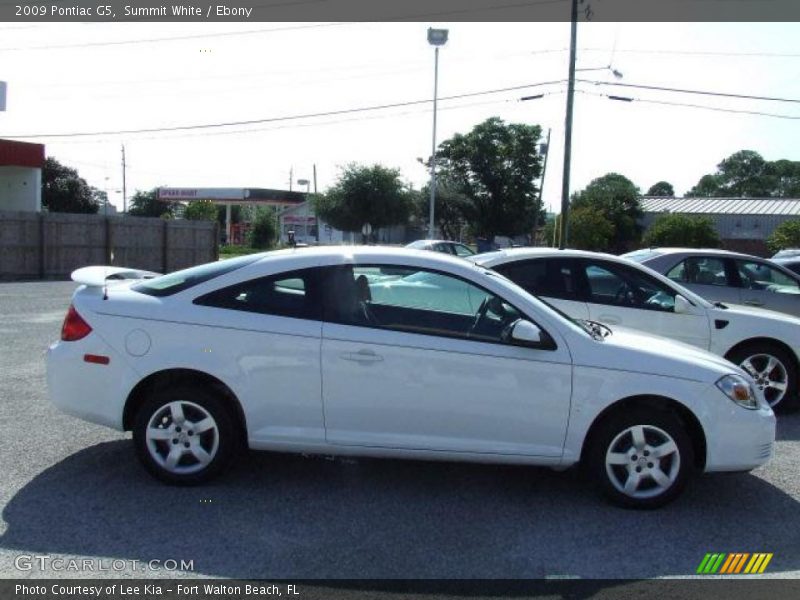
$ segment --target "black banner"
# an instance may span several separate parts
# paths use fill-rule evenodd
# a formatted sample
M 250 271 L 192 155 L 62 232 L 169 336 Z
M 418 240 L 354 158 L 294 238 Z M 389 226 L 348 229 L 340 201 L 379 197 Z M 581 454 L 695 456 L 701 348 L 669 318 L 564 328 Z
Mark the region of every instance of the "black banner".
M 412 598 L 416 600 L 463 598 L 477 600 L 481 598 L 546 598 L 570 600 L 596 599 L 601 600 L 647 599 L 656 600 L 661 598 L 682 599 L 769 600 L 800 597 L 800 581 L 788 579 L 730 579 L 674 580 L 492 580 L 285 580 L 263 581 L 176 579 L 170 580 L 31 580 L 0 580 L 0 598 L 7 600 L 248 600 L 275 598 L 306 600 L 328 600 Z
M 311 22 L 437 21 L 458 22 L 547 22 L 570 21 L 572 0 L 406 0 L 399 2 L 392 0 L 305 0 L 195 1 L 159 2 L 138 0 L 49 0 L 41 2 L 26 0 L 0 0 L 0 17 L 3 21 L 36 22 L 70 21 L 143 22 Z M 665 21 L 705 21 L 710 22 L 733 21 L 800 21 L 800 3 L 795 0 L 578 0 L 579 19 L 586 21 L 608 22 Z

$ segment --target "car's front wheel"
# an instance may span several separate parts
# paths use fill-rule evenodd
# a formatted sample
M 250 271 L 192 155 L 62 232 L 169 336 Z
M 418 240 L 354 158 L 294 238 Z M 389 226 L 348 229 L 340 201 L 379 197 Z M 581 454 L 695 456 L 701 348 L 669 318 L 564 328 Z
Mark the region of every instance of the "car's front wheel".
M 681 422 L 671 413 L 655 410 L 638 409 L 615 413 L 599 424 L 591 439 L 586 460 L 592 474 L 607 497 L 615 503 L 624 507 L 649 509 L 660 507 L 674 500 L 683 490 L 693 470 L 694 459 L 692 445 Z
M 189 386 L 182 386 L 156 392 L 142 404 L 136 414 L 133 430 L 133 437 L 138 457 L 144 466 L 152 475 L 168 483 L 190 485 L 205 482 L 218 474 L 230 459 L 236 446 L 236 429 L 227 406 L 216 396 L 203 389 Z

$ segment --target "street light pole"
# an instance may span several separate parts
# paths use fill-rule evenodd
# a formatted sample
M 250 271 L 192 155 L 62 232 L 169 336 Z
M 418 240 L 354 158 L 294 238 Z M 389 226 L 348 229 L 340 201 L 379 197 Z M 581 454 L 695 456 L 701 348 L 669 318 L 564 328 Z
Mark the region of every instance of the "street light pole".
M 430 193 L 429 219 L 428 238 L 433 240 L 434 236 L 435 199 L 436 191 L 436 144 L 437 122 L 438 84 L 439 47 L 445 44 L 448 38 L 448 30 L 444 29 L 438 29 L 428 28 L 428 42 L 435 47 L 434 93 L 433 100 L 433 128 L 432 137 Z
M 562 186 L 560 235 L 559 248 L 565 249 L 568 239 L 568 223 L 570 180 L 572 125 L 575 81 L 576 46 L 577 28 L 578 0 L 572 0 L 570 56 L 565 125 L 565 142 Z

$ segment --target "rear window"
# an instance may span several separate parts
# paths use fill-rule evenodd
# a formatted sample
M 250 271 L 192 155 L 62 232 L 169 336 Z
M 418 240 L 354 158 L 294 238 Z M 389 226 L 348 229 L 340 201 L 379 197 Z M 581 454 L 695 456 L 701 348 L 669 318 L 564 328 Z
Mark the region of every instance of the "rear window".
M 253 263 L 260 259 L 262 255 L 254 254 L 196 266 L 151 279 L 135 285 L 131 289 L 140 293 L 158 297 L 169 296 L 233 271 Z

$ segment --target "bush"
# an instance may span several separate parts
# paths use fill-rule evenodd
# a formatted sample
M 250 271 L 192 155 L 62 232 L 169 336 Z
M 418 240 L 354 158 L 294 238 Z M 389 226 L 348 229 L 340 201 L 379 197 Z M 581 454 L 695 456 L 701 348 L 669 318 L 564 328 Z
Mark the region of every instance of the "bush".
M 712 221 L 706 217 L 695 217 L 679 214 L 665 214 L 657 218 L 644 235 L 643 242 L 645 246 L 673 246 L 695 248 L 712 248 L 720 246 L 720 239 Z
M 215 204 L 208 200 L 191 201 L 186 207 L 184 213 L 184 218 L 188 220 L 206 220 L 213 221 L 217 220 L 218 209 Z
M 249 246 L 260 249 L 269 249 L 274 245 L 276 238 L 276 231 L 275 214 L 271 211 L 261 210 L 257 215 L 253 223 L 252 229 L 249 233 L 248 240 Z
M 779 225 L 767 239 L 767 247 L 774 253 L 787 248 L 800 248 L 800 219 L 786 221 Z

